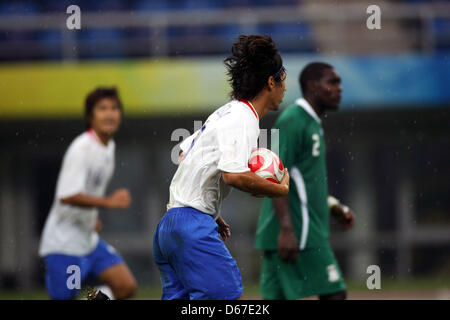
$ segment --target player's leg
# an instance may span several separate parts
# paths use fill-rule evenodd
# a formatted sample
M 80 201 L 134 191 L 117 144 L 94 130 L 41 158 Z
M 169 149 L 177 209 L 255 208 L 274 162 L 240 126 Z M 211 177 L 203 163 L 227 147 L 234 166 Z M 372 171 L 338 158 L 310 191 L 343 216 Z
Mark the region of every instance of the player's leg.
M 109 286 L 113 293 L 115 299 L 126 299 L 132 297 L 136 292 L 137 288 L 137 284 L 131 272 L 121 257 L 114 248 L 102 240 L 99 240 L 97 247 L 88 257 L 91 262 L 93 276 L 99 281 Z
M 273 299 L 279 299 L 294 300 L 308 297 L 312 295 L 311 288 L 315 285 L 308 284 L 310 280 L 305 272 L 304 263 L 304 259 L 307 259 L 307 256 L 301 254 L 294 263 L 288 263 L 279 258 L 277 251 L 272 251 L 269 257 L 272 273 L 276 274 L 276 290 L 278 297 Z
M 214 219 L 209 215 L 197 212 L 190 214 L 198 221 L 185 229 L 183 233 L 187 249 L 174 258 L 179 260 L 175 264 L 175 269 L 182 274 L 181 279 L 187 289 L 192 300 L 233 300 L 241 298 L 243 293 L 243 288 L 241 275 L 235 260 L 221 239 L 218 234 L 218 227 Z M 177 270 L 177 267 L 182 266 L 183 261 L 187 261 L 192 268 L 182 268 L 182 270 Z
M 111 289 L 115 299 L 127 299 L 135 295 L 137 288 L 137 284 L 131 272 L 125 263 L 120 263 L 108 268 L 101 273 L 98 278 L 101 282 L 107 284 Z
M 261 297 L 268 300 L 285 300 L 286 298 L 281 287 L 280 281 L 279 274 L 281 270 L 280 265 L 280 261 L 277 257 L 277 251 L 265 251 L 263 257 L 261 269 L 260 280 L 260 284 L 259 288 Z
M 186 290 L 178 278 L 174 269 L 170 265 L 168 259 L 161 249 L 160 247 L 159 240 L 160 225 L 165 223 L 161 221 L 158 225 L 154 235 L 153 246 L 153 254 L 155 262 L 157 265 L 160 272 L 160 276 L 162 289 L 162 293 L 161 300 L 189 300 L 189 296 Z M 164 252 L 169 249 L 167 244 L 163 244 Z M 163 220 L 165 219 L 163 216 Z
M 162 293 L 161 300 L 189 300 L 189 296 L 187 291 L 184 287 L 180 280 L 179 280 L 175 271 L 169 264 L 165 264 L 157 263 L 158 267 L 160 271 L 161 279 Z
M 166 212 L 165 223 L 161 225 L 159 236 L 159 244 L 162 250 L 167 256 L 170 264 L 183 286 L 187 291 L 191 300 L 233 300 L 241 297 L 243 290 L 241 275 L 235 261 L 221 239 L 219 238 L 217 225 L 212 216 L 191 208 L 175 208 Z
M 185 254 L 180 254 L 178 262 L 174 263 L 174 268 L 179 276 L 181 281 L 188 292 L 191 300 L 234 300 L 242 298 L 243 290 L 241 275 L 236 262 L 224 244 L 219 238 L 213 240 L 211 235 L 208 240 L 209 249 L 204 250 L 194 246 L 190 247 Z M 183 263 L 189 264 L 190 268 L 183 267 Z
M 266 285 L 267 290 L 263 293 L 263 297 L 269 299 L 283 299 L 283 298 L 271 297 L 281 291 L 284 298 L 290 300 L 307 298 L 320 295 L 325 295 L 339 293 L 346 290 L 346 287 L 331 248 L 317 248 L 313 249 L 302 250 L 294 263 L 285 263 L 278 257 L 276 252 L 267 255 L 265 261 L 270 263 L 263 265 L 262 271 L 272 269 L 272 273 L 277 275 L 276 278 L 272 276 L 272 286 Z M 270 284 L 270 278 L 264 280 Z M 269 290 L 274 287 L 276 290 Z
M 81 257 L 58 254 L 50 254 L 45 257 L 45 282 L 47 291 L 51 299 L 60 300 L 68 300 L 76 298 L 81 288 L 82 283 L 88 274 L 88 268 Z
M 326 248 L 321 248 L 314 254 L 316 257 L 317 265 L 321 265 L 321 269 L 326 271 L 326 282 L 322 277 L 322 284 L 321 289 L 319 293 L 319 299 L 324 300 L 345 300 L 347 297 L 346 285 L 340 268 L 336 258 L 333 251 L 331 247 L 324 247 Z
M 294 283 L 291 278 L 297 279 L 298 284 L 297 287 L 290 287 L 292 295 L 297 294 L 297 299 L 305 298 L 313 296 L 319 296 L 338 298 L 342 298 L 346 290 L 346 286 L 343 277 L 332 250 L 331 247 L 323 247 L 319 248 L 313 248 L 300 251 L 299 256 L 294 265 L 295 267 L 289 270 L 283 277 L 284 287 L 289 287 L 290 284 Z

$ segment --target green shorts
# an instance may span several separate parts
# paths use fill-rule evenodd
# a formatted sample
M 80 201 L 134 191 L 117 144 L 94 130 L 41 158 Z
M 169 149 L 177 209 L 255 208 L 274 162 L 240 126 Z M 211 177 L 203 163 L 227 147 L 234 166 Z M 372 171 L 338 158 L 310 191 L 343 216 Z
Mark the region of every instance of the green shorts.
M 291 300 L 304 298 L 312 296 L 331 294 L 346 290 L 346 286 L 341 271 L 331 248 L 320 248 L 308 249 L 300 251 L 298 259 L 293 263 L 285 263 L 280 260 L 276 251 L 265 251 L 262 264 L 260 283 L 260 294 L 264 299 L 277 300 L 282 300 L 286 299 Z

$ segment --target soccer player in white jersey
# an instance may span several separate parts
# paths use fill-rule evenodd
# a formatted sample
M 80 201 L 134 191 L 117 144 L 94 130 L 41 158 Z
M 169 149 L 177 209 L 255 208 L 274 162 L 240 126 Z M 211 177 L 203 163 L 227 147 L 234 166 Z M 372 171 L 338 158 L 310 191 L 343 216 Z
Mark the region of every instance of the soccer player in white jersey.
M 98 232 L 102 225 L 98 217 L 98 208 L 122 209 L 128 207 L 131 201 L 128 189 L 118 189 L 109 196 L 105 196 L 105 190 L 113 174 L 115 145 L 113 137 L 120 125 L 122 116 L 122 104 L 116 88 L 98 88 L 88 95 L 85 102 L 85 116 L 88 130 L 74 139 L 65 154 L 59 175 L 53 204 L 45 224 L 40 244 L 39 253 L 45 259 L 46 273 L 45 278 L 47 290 L 51 299 L 75 299 L 79 291 L 80 285 L 89 280 L 105 284 L 111 288 L 114 298 L 121 299 L 129 298 L 135 293 L 137 285 L 131 272 L 115 249 L 99 238 Z
M 287 170 L 280 184 L 270 182 L 258 176 L 247 167 L 252 149 L 257 147 L 257 141 L 259 133 L 259 120 L 270 110 L 277 110 L 282 101 L 285 90 L 284 82 L 286 75 L 281 58 L 271 37 L 263 35 L 241 35 L 232 47 L 232 54 L 224 60 L 230 79 L 233 100 L 218 109 L 208 117 L 202 128 L 189 137 L 180 145 L 183 152 L 180 157 L 180 163 L 170 185 L 170 198 L 165 215 L 158 224 L 154 237 L 154 258 L 161 273 L 162 299 L 237 299 L 242 296 L 243 290 L 241 276 L 235 261 L 219 236 L 224 240 L 230 236 L 230 227 L 220 216 L 220 204 L 233 187 L 254 195 L 273 197 L 288 195 L 289 190 L 289 176 Z

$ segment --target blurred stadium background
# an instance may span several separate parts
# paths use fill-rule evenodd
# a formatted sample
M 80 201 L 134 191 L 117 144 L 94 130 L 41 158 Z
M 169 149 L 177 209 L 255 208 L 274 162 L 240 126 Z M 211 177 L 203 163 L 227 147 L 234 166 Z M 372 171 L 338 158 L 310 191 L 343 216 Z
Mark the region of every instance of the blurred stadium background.
M 40 234 L 53 199 L 55 185 L 63 154 L 73 138 L 85 128 L 82 118 L 84 96 L 98 85 L 114 85 L 119 88 L 125 107 L 126 118 L 117 137 L 116 172 L 110 188 L 129 187 L 134 201 L 129 209 L 121 212 L 103 210 L 100 217 L 105 225 L 101 235 L 122 253 L 141 286 L 140 298 L 159 298 L 159 274 L 152 258 L 152 236 L 158 220 L 164 214 L 170 180 L 177 167 L 171 161 L 171 153 L 180 138 L 173 131 L 180 127 L 193 133 L 195 120 L 204 120 L 210 112 L 227 101 L 228 86 L 222 62 L 238 34 L 264 33 L 272 36 L 281 52 L 288 72 L 284 107 L 300 95 L 297 78 L 302 67 L 316 59 L 334 64 L 343 77 L 343 102 L 340 112 L 328 115 L 324 123 L 327 141 L 330 192 L 352 207 L 357 215 L 355 228 L 345 234 L 333 223 L 331 241 L 350 286 L 350 298 L 450 298 L 450 292 L 450 6 L 450 1 L 355 1 L 279 0 L 184 0 L 4 1 L 0 1 L 0 298 L 45 298 L 43 261 L 37 255 Z M 233 228 L 228 244 L 242 272 L 247 297 L 258 298 L 257 285 L 261 254 L 253 248 L 255 229 L 261 201 L 235 190 L 223 205 L 223 215 Z M 380 265 L 382 290 L 369 291 L 366 287 L 367 266 Z M 81 7 L 81 30 L 67 30 L 67 7 L 73 3 Z M 366 9 L 372 3 L 381 7 L 381 30 L 368 30 Z M 270 129 L 278 114 L 272 113 L 261 121 L 261 128 Z

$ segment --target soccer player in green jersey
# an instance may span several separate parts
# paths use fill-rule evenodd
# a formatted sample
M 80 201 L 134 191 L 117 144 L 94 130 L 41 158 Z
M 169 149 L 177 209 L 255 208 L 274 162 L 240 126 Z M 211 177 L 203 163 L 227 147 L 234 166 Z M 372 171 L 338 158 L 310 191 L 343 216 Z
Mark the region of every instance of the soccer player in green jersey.
M 285 109 L 278 118 L 274 127 L 279 129 L 279 155 L 285 167 L 289 169 L 291 187 L 288 195 L 284 197 L 264 199 L 258 223 L 256 238 L 256 248 L 264 251 L 260 283 L 260 293 L 264 299 L 299 299 L 314 296 L 324 299 L 340 300 L 346 298 L 346 286 L 329 241 L 329 216 L 333 215 L 340 221 L 345 229 L 349 229 L 353 224 L 354 219 L 352 211 L 336 199 L 328 195 L 325 143 L 321 119 L 324 112 L 338 110 L 341 98 L 341 79 L 337 72 L 331 65 L 319 61 L 306 66 L 301 73 L 299 80 L 303 96 Z

